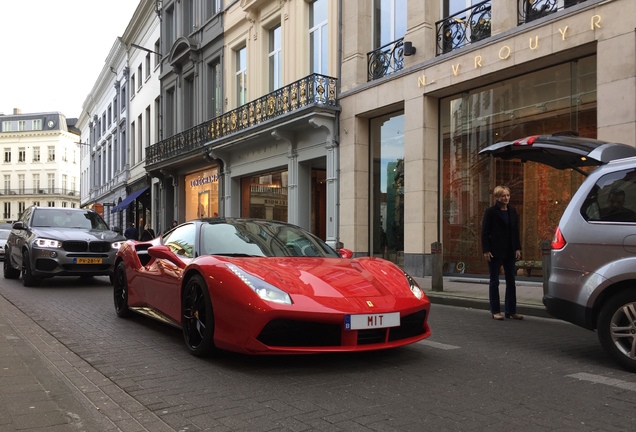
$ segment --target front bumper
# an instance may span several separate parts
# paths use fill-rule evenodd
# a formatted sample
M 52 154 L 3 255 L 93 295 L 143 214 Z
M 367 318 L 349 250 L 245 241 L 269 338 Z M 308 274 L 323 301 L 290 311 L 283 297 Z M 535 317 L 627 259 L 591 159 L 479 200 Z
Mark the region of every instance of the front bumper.
M 42 278 L 58 276 L 84 276 L 89 275 L 96 276 L 112 274 L 116 253 L 115 249 L 102 253 L 82 253 L 70 252 L 60 249 L 45 249 L 33 248 L 31 253 L 32 269 L 33 276 Z M 85 261 L 89 263 L 81 263 Z

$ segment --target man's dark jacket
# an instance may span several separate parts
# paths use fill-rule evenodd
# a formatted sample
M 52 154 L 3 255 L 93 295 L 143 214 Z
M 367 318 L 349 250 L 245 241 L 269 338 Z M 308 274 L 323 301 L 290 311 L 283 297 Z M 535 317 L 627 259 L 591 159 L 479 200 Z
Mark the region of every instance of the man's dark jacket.
M 484 215 L 482 223 L 482 253 L 491 252 L 494 258 L 515 258 L 515 250 L 521 250 L 519 231 L 519 219 L 518 214 L 515 208 L 509 205 L 507 212 L 509 216 L 509 223 L 506 224 L 503 212 L 497 204 L 487 209 Z

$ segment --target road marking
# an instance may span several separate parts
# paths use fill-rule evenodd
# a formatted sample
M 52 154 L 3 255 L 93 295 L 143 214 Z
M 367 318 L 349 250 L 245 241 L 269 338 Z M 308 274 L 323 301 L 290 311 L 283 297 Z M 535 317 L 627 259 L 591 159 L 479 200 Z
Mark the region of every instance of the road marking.
M 422 344 L 423 344 L 431 347 L 440 349 L 445 350 L 459 349 L 460 347 L 458 346 L 446 344 L 441 343 L 427 340 L 423 340 L 417 343 Z
M 579 373 L 566 376 L 577 379 L 602 384 L 619 388 L 631 391 L 636 391 L 636 383 L 610 378 L 604 377 L 600 375 L 591 374 L 587 373 Z

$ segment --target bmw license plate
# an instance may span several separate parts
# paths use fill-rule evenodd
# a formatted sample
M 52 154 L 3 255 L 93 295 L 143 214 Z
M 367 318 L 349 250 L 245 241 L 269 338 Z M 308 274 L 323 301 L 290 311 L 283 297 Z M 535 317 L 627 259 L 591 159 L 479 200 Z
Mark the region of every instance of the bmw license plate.
M 345 315 L 345 330 L 356 330 L 380 328 L 395 327 L 400 326 L 400 312 L 395 312 L 393 313 L 369 314 L 349 315 Z
M 74 264 L 102 264 L 102 258 L 74 258 Z

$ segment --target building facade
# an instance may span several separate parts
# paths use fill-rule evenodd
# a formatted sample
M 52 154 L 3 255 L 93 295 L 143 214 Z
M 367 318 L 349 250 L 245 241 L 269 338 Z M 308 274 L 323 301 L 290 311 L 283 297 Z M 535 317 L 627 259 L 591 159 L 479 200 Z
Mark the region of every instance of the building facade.
M 159 192 L 166 205 L 166 222 L 174 217 L 180 221 L 213 216 L 258 217 L 292 222 L 308 229 L 334 244 L 337 240 L 338 216 L 338 162 L 336 141 L 337 119 L 338 21 L 338 3 L 326 0 L 310 1 L 248 1 L 232 2 L 211 18 L 207 12 L 211 2 L 163 2 L 162 35 L 164 53 L 162 81 L 163 139 L 149 149 L 146 167 L 153 177 L 160 179 Z M 218 35 L 206 44 L 201 39 L 206 33 Z
M 78 207 L 80 202 L 80 166 L 79 131 L 76 127 L 76 119 L 68 119 L 60 112 L 22 113 L 19 109 L 15 109 L 12 115 L 0 115 L 0 147 L 2 151 L 2 162 L 0 169 L 3 183 L 0 187 L 0 222 L 14 222 L 28 206 L 35 205 L 53 207 Z
M 498 183 L 511 187 L 513 204 L 521 215 L 524 260 L 541 260 L 540 242 L 551 239 L 562 212 L 583 178 L 576 172 L 560 171 L 530 163 L 496 160 L 478 155 L 479 150 L 491 144 L 531 135 L 573 131 L 582 136 L 635 145 L 636 115 L 633 99 L 636 93 L 635 40 L 631 18 L 636 10 L 636 3 L 629 0 L 524 0 L 450 1 L 430 2 L 398 0 L 386 1 L 351 0 L 342 3 L 342 80 L 340 130 L 341 185 L 340 206 L 341 240 L 358 255 L 382 256 L 396 262 L 415 277 L 430 274 L 431 252 L 442 252 L 446 271 L 476 274 L 488 273 L 481 256 L 481 219 L 486 208 L 495 202 L 491 192 Z
M 122 230 L 132 221 L 142 233 L 144 225 L 152 225 L 156 223 L 151 194 L 151 181 L 145 170 L 145 148 L 158 140 L 160 124 L 160 85 L 159 18 L 154 0 L 141 0 L 123 35 L 116 39 L 93 88 L 86 98 L 77 124 L 82 133 L 82 206 L 94 208 L 102 214 L 111 227 Z

